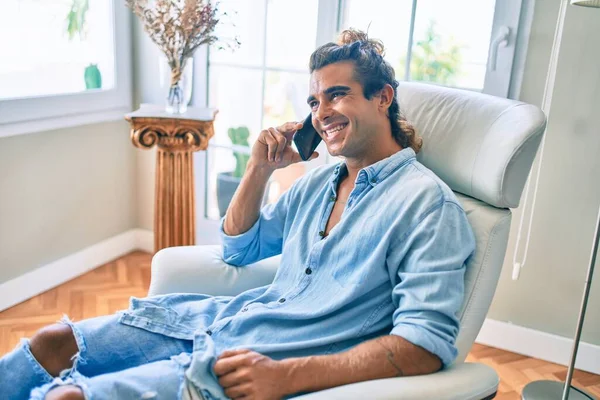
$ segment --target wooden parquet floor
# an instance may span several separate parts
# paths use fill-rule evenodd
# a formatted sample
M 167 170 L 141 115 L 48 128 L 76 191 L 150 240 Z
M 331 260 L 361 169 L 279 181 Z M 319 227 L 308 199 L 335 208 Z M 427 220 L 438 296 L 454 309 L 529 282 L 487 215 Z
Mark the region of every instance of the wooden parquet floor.
M 150 280 L 150 269 L 151 255 L 143 252 L 134 252 L 100 267 L 62 285 L 37 296 L 0 313 L 0 356 L 11 350 L 19 341 L 21 337 L 31 337 L 39 328 L 57 321 L 65 314 L 75 321 L 91 317 L 110 314 L 127 307 L 129 296 L 142 297 L 146 295 Z M 467 358 L 468 362 L 481 362 L 494 368 L 500 376 L 501 382 L 496 400 L 518 400 L 522 389 L 528 382 L 544 379 L 565 381 L 566 367 L 493 348 L 475 344 Z M 577 370 L 574 375 L 574 384 L 600 399 L 600 376 Z

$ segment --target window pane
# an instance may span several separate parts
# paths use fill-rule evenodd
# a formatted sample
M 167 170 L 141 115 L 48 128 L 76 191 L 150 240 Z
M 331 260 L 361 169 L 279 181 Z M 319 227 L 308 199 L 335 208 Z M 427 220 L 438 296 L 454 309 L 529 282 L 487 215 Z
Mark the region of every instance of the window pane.
M 343 24 L 344 28 L 352 27 L 367 32 L 372 37 L 382 41 L 386 50 L 385 58 L 396 69 L 396 78 L 403 81 L 405 73 L 405 63 L 411 19 L 412 0 L 398 0 L 394 1 L 384 0 L 346 0 L 347 7 L 344 11 Z
M 262 74 L 260 70 L 235 67 L 211 66 L 209 72 L 209 105 L 219 110 L 214 124 L 215 128 L 215 136 L 211 139 L 212 143 L 230 145 L 231 141 L 227 133 L 229 128 L 247 127 L 251 133 L 250 144 L 253 142 L 262 128 L 261 119 L 262 95 Z
M 419 0 L 417 4 L 409 80 L 422 81 L 477 90 L 482 90 L 484 82 L 495 4 L 495 0 Z M 404 80 L 412 4 L 412 0 L 403 0 L 392 2 L 384 0 L 346 0 L 347 7 L 343 12 L 344 28 L 353 27 L 368 32 L 370 37 L 381 39 L 386 47 L 386 58 L 396 70 L 397 79 Z M 478 17 L 469 19 L 469 24 L 464 23 L 465 12 Z
M 266 73 L 263 127 L 274 127 L 290 121 L 302 121 L 310 113 L 310 109 L 305 101 L 308 95 L 309 73 L 295 73 L 270 71 Z M 298 163 L 274 172 L 269 188 L 269 196 L 266 202 L 275 202 L 285 190 L 289 188 L 294 181 L 306 172 L 305 163 Z
M 208 153 L 206 218 L 218 219 L 230 201 L 228 195 L 223 193 L 229 179 L 223 174 L 235 170 L 236 164 L 234 150 L 217 146 L 228 146 L 232 144 L 228 136 L 228 128 L 248 128 L 250 148 L 263 128 L 280 125 L 285 122 L 303 120 L 310 111 L 306 102 L 310 74 L 295 71 L 308 71 L 308 60 L 316 45 L 318 0 L 264 0 L 257 1 L 225 0 L 222 4 L 227 4 L 243 22 L 235 28 L 243 46 L 233 53 L 225 51 L 217 52 L 211 50 L 209 65 L 209 104 L 219 110 L 215 123 L 215 136 L 211 141 L 212 146 Z M 303 163 L 293 165 L 274 172 L 267 188 L 264 203 L 275 202 L 286 189 L 307 170 Z M 266 28 L 266 49 L 262 45 Z M 265 24 L 264 19 L 267 2 L 267 20 Z M 239 66 L 224 66 L 224 62 Z
M 112 1 L 96 0 L 83 1 L 79 0 L 50 1 L 32 0 L 3 0 L 0 18 L 0 56 L 0 99 L 8 99 L 74 93 L 94 89 L 109 89 L 114 87 L 115 72 Z M 75 14 L 70 13 L 72 5 L 88 3 L 89 7 L 76 18 Z
M 241 44 L 239 48 L 232 50 L 226 49 L 218 50 L 217 45 L 211 46 L 210 59 L 210 63 L 224 63 L 240 65 L 262 66 L 263 61 L 265 18 L 265 14 L 266 0 L 221 0 L 220 5 L 220 11 L 228 13 L 222 19 L 222 23 L 216 28 L 215 33 L 218 37 L 231 39 L 237 36 Z
M 266 63 L 268 67 L 308 70 L 309 57 L 314 50 L 316 45 L 317 29 L 318 0 L 291 1 L 287 0 L 268 0 L 267 19 L 267 38 Z
M 263 127 L 268 127 L 277 126 L 289 121 L 302 121 L 311 112 L 306 102 L 308 94 L 309 77 L 309 73 L 295 73 L 272 71 L 267 71 L 265 79 L 265 89 L 264 106 Z
M 411 80 L 432 82 L 450 86 L 479 90 L 483 90 L 495 4 L 495 0 L 455 0 L 451 2 L 444 0 L 419 0 L 416 14 L 413 47 L 413 52 L 411 60 Z M 469 18 L 469 22 L 465 24 L 465 13 L 477 18 Z

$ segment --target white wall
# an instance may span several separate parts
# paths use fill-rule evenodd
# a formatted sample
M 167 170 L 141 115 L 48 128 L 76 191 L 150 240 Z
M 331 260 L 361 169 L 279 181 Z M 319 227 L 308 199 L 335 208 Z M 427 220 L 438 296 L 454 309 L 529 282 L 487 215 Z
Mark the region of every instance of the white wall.
M 549 120 L 546 145 L 528 261 L 517 282 L 511 280 L 513 249 L 521 210 L 515 210 L 510 242 L 499 285 L 488 317 L 567 337 L 573 337 L 592 243 L 592 237 L 600 200 L 600 160 L 597 156 L 600 146 L 600 10 L 569 6 L 565 25 L 552 107 Z M 537 105 L 541 102 L 560 0 L 543 0 L 536 3 L 520 99 Z M 600 272 L 594 281 L 582 340 L 600 346 Z
M 129 138 L 129 131 L 126 121 L 113 122 L 0 138 L 0 284 L 118 234 L 135 227 L 134 204 L 134 151 Z

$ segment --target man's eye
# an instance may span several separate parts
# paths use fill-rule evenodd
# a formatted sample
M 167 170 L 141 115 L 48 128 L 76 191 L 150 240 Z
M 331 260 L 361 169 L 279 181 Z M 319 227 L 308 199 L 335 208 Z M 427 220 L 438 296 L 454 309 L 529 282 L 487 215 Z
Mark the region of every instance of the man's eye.
M 331 97 L 332 99 L 336 99 L 335 98 L 343 96 L 343 93 L 339 92 L 336 92 L 332 94 Z
M 316 108 L 318 104 L 316 103 L 318 102 L 314 101 L 309 103 L 309 107 L 312 109 Z

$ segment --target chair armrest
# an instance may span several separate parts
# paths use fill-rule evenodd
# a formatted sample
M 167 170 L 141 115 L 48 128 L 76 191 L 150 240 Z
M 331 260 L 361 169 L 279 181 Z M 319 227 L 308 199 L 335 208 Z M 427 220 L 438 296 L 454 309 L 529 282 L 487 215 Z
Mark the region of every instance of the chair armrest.
M 175 293 L 198 293 L 212 295 L 227 295 L 234 296 L 246 290 L 270 284 L 274 277 L 280 261 L 280 256 L 273 257 L 256 263 L 241 267 L 235 267 L 225 263 L 222 258 L 222 245 L 210 245 L 208 246 L 187 246 L 166 248 L 161 250 L 153 256 L 151 270 L 151 282 L 148 295 Z
M 295 397 L 294 400 L 334 400 L 365 399 L 388 400 L 427 400 L 431 399 L 442 400 L 476 400 L 491 399 L 497 390 L 499 382 L 498 376 L 492 368 L 480 363 L 460 363 L 434 374 L 410 377 L 404 377 L 374 380 L 351 384 Z

